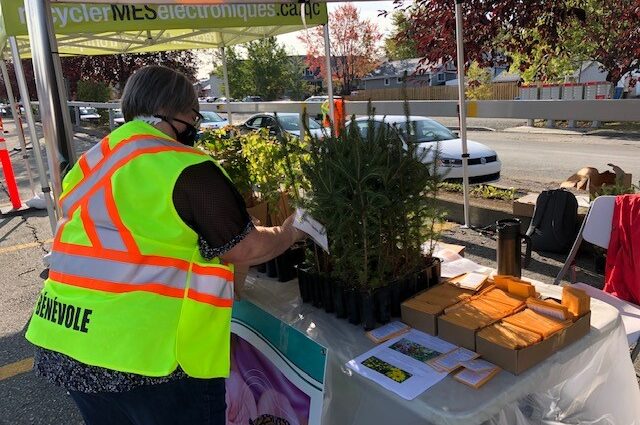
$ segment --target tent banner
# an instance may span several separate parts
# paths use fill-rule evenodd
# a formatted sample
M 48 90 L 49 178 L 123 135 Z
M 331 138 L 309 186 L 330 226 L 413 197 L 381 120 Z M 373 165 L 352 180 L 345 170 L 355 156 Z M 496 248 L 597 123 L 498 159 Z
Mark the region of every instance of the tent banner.
M 52 13 L 56 34 L 67 34 L 136 31 L 182 29 L 209 29 L 239 27 L 270 27 L 292 25 L 315 25 L 327 23 L 328 17 L 326 3 L 280 3 L 260 4 L 256 3 L 230 4 L 178 4 L 187 2 L 175 2 L 175 4 L 126 4 L 110 2 L 110 4 L 56 3 L 51 5 Z M 6 36 L 14 36 L 27 35 L 27 28 L 24 2 L 13 0 L 0 0 L 0 14 L 4 20 Z
M 320 425 L 323 408 L 323 399 L 327 350 L 296 329 L 281 321 L 248 301 L 235 301 L 233 308 L 231 347 L 231 373 L 226 381 L 227 401 L 227 425 L 266 424 Z

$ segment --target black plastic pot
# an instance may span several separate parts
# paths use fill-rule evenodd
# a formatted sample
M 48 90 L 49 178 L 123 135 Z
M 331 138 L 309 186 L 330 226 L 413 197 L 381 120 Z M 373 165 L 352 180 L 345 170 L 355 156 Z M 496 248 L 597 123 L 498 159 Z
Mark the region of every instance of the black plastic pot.
M 321 276 L 314 272 L 311 276 L 311 301 L 314 307 L 322 307 L 322 293 Z
M 346 298 L 345 296 L 346 301 L 347 317 L 349 322 L 355 325 L 361 324 L 360 315 L 361 301 L 360 293 L 355 290 L 351 289 L 347 289 L 345 292 Z
M 332 291 L 332 284 L 331 280 L 328 276 L 324 275 L 319 278 L 322 294 L 322 305 L 326 312 L 330 313 L 334 312 L 334 307 Z
M 295 270 L 293 262 L 291 260 L 291 253 L 289 249 L 275 259 L 277 274 L 279 282 L 287 282 L 295 278 Z
M 441 262 L 439 258 L 434 257 L 432 262 L 430 266 L 426 269 L 427 271 L 427 277 L 428 281 L 427 283 L 427 287 L 431 287 L 436 285 L 440 283 L 441 267 Z
M 269 260 L 266 264 L 266 273 L 269 278 L 275 278 L 278 276 L 276 264 L 275 260 Z
M 348 312 L 346 302 L 345 285 L 340 281 L 334 281 L 334 285 L 332 291 L 333 303 L 337 318 L 347 318 Z
M 389 286 L 390 308 L 390 312 L 391 316 L 396 317 L 400 317 L 401 313 L 401 309 L 402 281 L 393 281 Z
M 379 323 L 384 324 L 390 322 L 391 310 L 391 288 L 388 286 L 384 286 L 376 289 L 374 293 L 376 318 Z
M 401 303 L 408 299 L 414 296 L 418 291 L 417 278 L 417 274 L 411 274 L 403 279 L 403 284 L 405 291 L 401 299 Z
M 311 292 L 312 284 L 311 279 L 310 269 L 303 267 L 298 267 L 297 270 L 299 291 L 303 302 L 307 303 L 311 302 L 312 296 Z
M 375 310 L 375 305 L 374 294 L 371 292 L 360 292 L 361 308 L 361 316 L 363 328 L 367 331 L 374 329 L 376 325 Z

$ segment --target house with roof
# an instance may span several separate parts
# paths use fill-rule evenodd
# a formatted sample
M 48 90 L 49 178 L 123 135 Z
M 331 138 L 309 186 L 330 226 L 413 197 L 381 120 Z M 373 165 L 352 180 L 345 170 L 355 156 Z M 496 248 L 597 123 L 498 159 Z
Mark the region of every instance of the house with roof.
M 591 60 L 581 61 L 580 67 L 571 74 L 565 77 L 565 82 L 578 82 L 582 83 L 589 82 L 606 81 L 608 74 L 606 71 L 601 70 L 601 65 L 599 62 Z
M 456 78 L 456 68 L 452 61 L 445 64 L 420 65 L 421 58 L 410 59 L 386 62 L 381 65 L 369 74 L 361 79 L 361 86 L 363 90 L 397 88 L 401 88 L 406 82 L 406 87 L 436 86 L 443 85 L 448 81 Z
M 217 76 L 212 74 L 208 78 L 200 80 L 193 85 L 196 92 L 199 96 L 206 97 L 212 97 L 217 98 L 223 96 L 223 81 Z

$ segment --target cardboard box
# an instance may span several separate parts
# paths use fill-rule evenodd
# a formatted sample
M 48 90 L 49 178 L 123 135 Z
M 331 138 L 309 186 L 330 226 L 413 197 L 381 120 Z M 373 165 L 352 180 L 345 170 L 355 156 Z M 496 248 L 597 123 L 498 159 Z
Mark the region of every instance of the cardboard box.
M 468 329 L 452 322 L 441 316 L 439 316 L 437 322 L 438 337 L 451 343 L 468 349 L 476 352 L 476 329 Z
M 570 326 L 558 332 L 547 339 L 528 347 L 518 350 L 513 350 L 493 343 L 479 336 L 476 336 L 475 351 L 479 354 L 486 360 L 512 373 L 517 375 L 536 365 L 546 359 L 559 350 L 575 342 L 589 333 L 590 329 L 590 319 L 591 313 L 589 312 L 575 322 Z
M 512 202 L 513 212 L 513 216 L 528 217 L 533 217 L 533 214 L 537 200 L 539 194 L 535 193 L 530 193 L 517 199 Z
M 412 298 L 401 304 L 401 317 L 402 321 L 413 328 L 431 335 L 436 336 L 437 334 L 437 317 L 442 313 L 443 309 L 420 301 L 414 298 Z
M 512 202 L 513 214 L 514 216 L 525 217 L 533 217 L 535 207 L 539 194 L 537 193 L 530 193 Z M 590 206 L 589 194 L 574 194 L 578 202 L 578 216 L 585 216 Z
M 452 251 L 463 257 L 464 257 L 465 250 L 465 246 L 463 245 L 450 244 L 446 243 L 439 241 L 441 242 L 437 242 L 434 248 L 434 252 L 436 252 L 442 249 L 447 249 Z
M 437 321 L 437 317 L 443 313 L 445 308 L 457 303 L 455 302 L 446 306 L 441 306 L 428 303 L 421 300 L 432 288 L 430 288 L 417 294 L 413 297 L 401 304 L 401 317 L 403 322 L 416 329 L 434 336 L 438 335 Z M 474 292 L 459 288 L 452 287 L 454 291 L 471 296 Z M 434 286 L 436 288 L 444 284 Z
M 268 216 L 268 206 L 266 202 L 261 202 L 251 207 L 248 207 L 247 210 L 250 216 L 258 220 L 259 221 L 259 225 L 263 226 L 267 226 Z

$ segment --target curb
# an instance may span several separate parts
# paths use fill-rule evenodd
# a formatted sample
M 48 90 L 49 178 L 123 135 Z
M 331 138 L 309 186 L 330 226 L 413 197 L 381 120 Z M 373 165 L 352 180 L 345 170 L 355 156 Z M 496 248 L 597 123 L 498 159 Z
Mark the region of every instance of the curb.
M 498 130 L 489 127 L 477 126 L 467 126 L 467 131 L 479 131 L 494 132 Z M 460 131 L 460 130 L 459 126 L 449 126 L 447 127 L 449 130 L 456 131 Z

